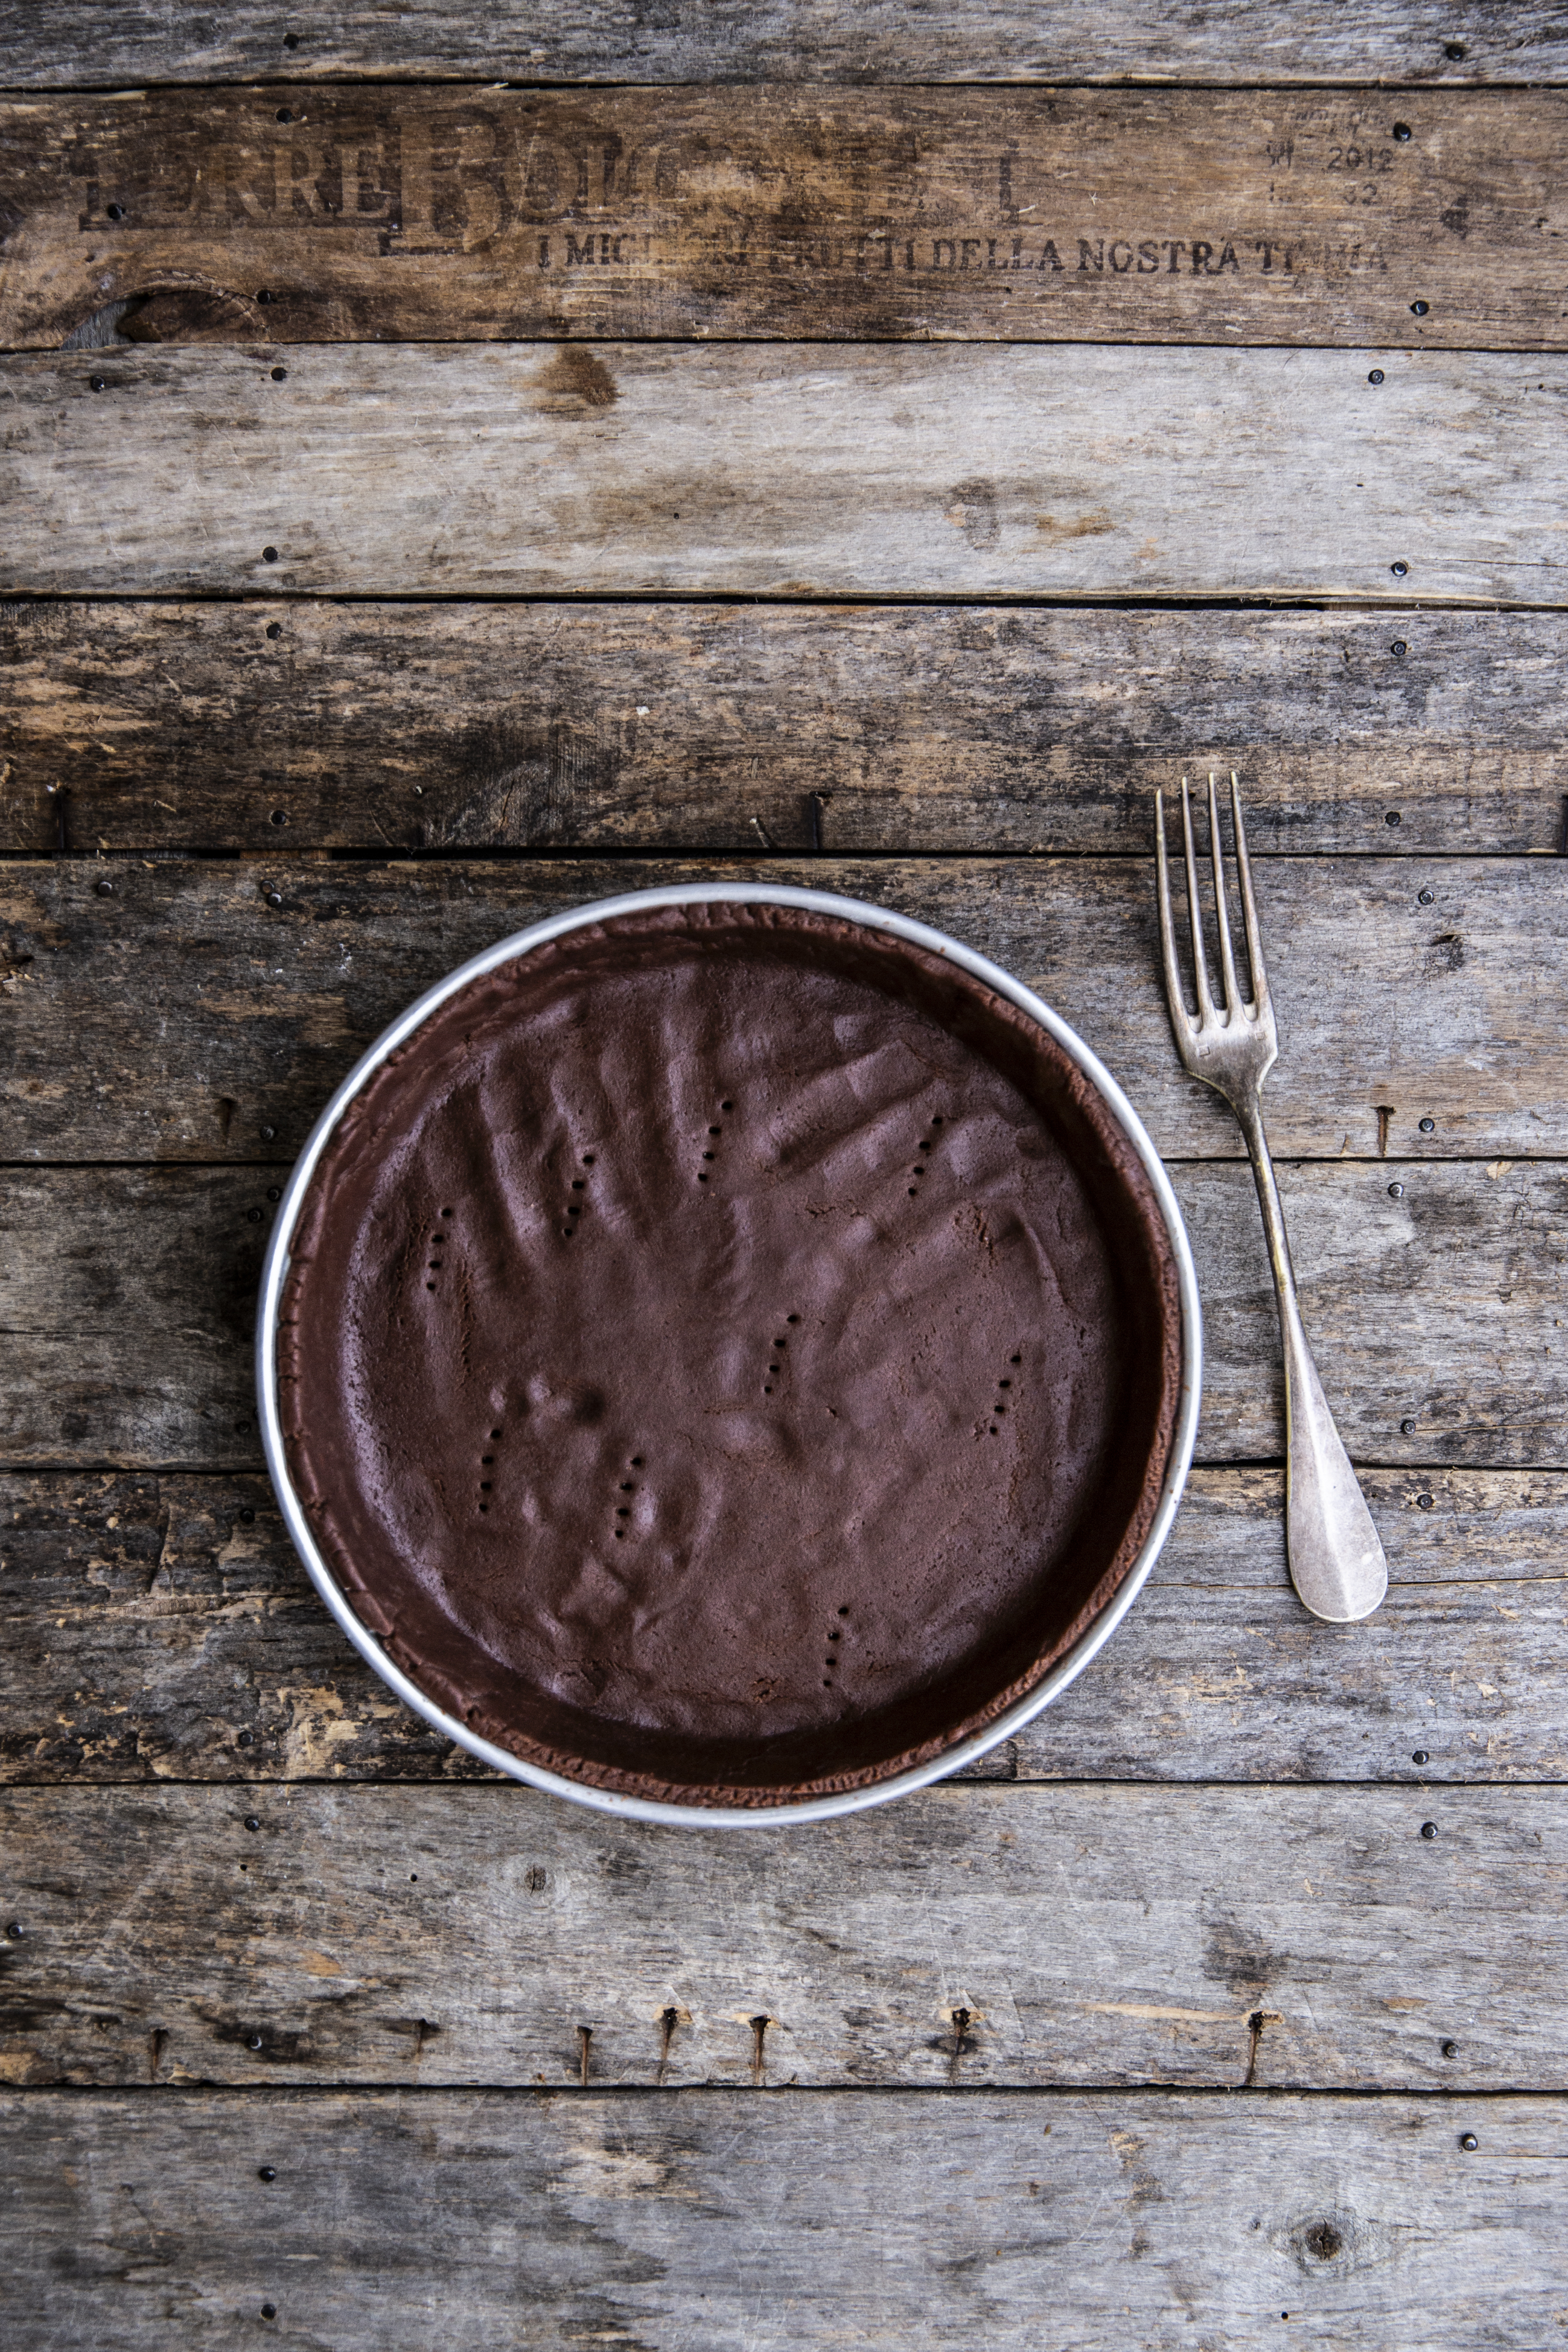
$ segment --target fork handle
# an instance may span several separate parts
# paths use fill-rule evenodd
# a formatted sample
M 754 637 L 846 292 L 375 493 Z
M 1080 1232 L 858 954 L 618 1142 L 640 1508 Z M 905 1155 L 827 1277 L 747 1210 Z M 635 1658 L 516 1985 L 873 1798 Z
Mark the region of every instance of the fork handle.
M 1289 1571 L 1300 1599 L 1314 1615 L 1333 1622 L 1354 1622 L 1373 1614 L 1384 1596 L 1388 1574 L 1383 1547 L 1329 1408 L 1302 1326 L 1282 1208 L 1257 1095 L 1235 1108 L 1250 1155 L 1278 1298 L 1284 1360 L 1287 1438 L 1287 1539 Z

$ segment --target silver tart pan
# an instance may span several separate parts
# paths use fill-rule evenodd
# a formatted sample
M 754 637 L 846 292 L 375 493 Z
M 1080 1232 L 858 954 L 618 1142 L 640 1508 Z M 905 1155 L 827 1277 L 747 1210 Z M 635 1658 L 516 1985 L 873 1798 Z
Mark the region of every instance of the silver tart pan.
M 412 1004 L 364 1054 L 332 1096 L 310 1137 L 280 1199 L 264 1265 L 257 1328 L 257 1386 L 267 1465 L 291 1540 L 327 1607 L 350 1642 L 401 1701 L 454 1743 L 498 1771 L 603 1813 L 700 1827 L 757 1828 L 824 1820 L 879 1805 L 952 1774 L 1023 1729 L 1070 1684 L 1108 1641 L 1136 1600 L 1168 1536 L 1189 1472 L 1200 1406 L 1202 1356 L 1201 1309 L 1191 1248 L 1169 1179 L 1142 1124 L 1125 1095 L 1099 1058 L 1042 1000 L 1005 969 L 930 926 L 871 904 L 806 887 L 731 883 L 632 893 L 584 905 L 508 937 L 452 971 Z M 1114 1597 L 1079 1641 L 1023 1698 L 983 1729 L 920 1765 L 869 1786 L 756 1809 L 665 1802 L 605 1790 L 538 1768 L 481 1737 L 439 1706 L 396 1664 L 354 1612 L 315 1543 L 285 1458 L 279 1412 L 276 1342 L 293 1230 L 316 1164 L 346 1108 L 381 1065 L 456 992 L 496 968 L 583 927 L 650 909 L 710 903 L 774 905 L 813 911 L 911 942 L 966 971 L 1042 1025 L 1094 1086 L 1140 1159 L 1161 1209 L 1177 1270 L 1182 1336 L 1182 1379 L 1172 1452 L 1149 1536 Z

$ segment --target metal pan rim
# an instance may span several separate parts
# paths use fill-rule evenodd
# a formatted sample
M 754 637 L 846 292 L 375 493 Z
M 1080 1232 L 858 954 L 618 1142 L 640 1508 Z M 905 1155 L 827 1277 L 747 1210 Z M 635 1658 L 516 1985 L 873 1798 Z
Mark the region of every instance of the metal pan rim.
M 1190 1469 L 1201 1402 L 1202 1320 L 1196 1272 L 1180 1209 L 1164 1167 L 1130 1100 L 1099 1057 L 1044 1001 L 1005 969 L 929 925 L 871 903 L 807 887 L 763 883 L 723 883 L 643 890 L 592 901 L 512 933 L 452 971 L 408 1006 L 357 1061 L 322 1110 L 284 1188 L 263 1265 L 256 1337 L 258 1410 L 266 1463 L 291 1541 L 329 1612 L 353 1646 L 404 1704 L 462 1749 L 504 1775 L 604 1814 L 703 1829 L 789 1826 L 826 1820 L 880 1805 L 952 1775 L 1020 1731 L 1060 1695 L 1108 1642 L 1145 1584 L 1173 1525 Z M 282 1438 L 274 1342 L 293 1228 L 317 1161 L 347 1107 L 383 1063 L 451 995 L 491 971 L 577 929 L 637 911 L 717 902 L 779 905 L 825 914 L 907 940 L 962 968 L 1039 1023 L 1094 1085 L 1138 1155 L 1159 1202 L 1176 1265 L 1182 1329 L 1182 1378 L 1173 1447 L 1153 1521 L 1137 1559 L 1110 1602 L 1075 1644 L 1025 1696 L 988 1726 L 924 1763 L 868 1787 L 757 1808 L 683 1804 L 623 1795 L 549 1772 L 485 1739 L 437 1706 L 394 1661 L 353 1609 L 315 1543 L 289 1473 Z

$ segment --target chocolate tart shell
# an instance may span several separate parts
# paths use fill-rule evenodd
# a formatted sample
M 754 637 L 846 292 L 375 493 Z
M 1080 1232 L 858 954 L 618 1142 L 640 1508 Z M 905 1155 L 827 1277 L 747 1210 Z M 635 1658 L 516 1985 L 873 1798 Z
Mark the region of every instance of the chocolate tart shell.
M 844 1809 L 927 1778 L 1004 1732 L 1114 1613 L 1173 1509 L 1195 1418 L 1195 1306 L 1184 1236 L 1147 1141 L 1090 1058 L 937 935 L 850 902 L 740 893 L 616 902 L 458 980 L 388 1051 L 375 1050 L 321 1123 L 281 1210 L 263 1340 L 264 1402 L 295 1533 L 378 1664 L 469 1746 L 595 1802 L 689 1818 Z

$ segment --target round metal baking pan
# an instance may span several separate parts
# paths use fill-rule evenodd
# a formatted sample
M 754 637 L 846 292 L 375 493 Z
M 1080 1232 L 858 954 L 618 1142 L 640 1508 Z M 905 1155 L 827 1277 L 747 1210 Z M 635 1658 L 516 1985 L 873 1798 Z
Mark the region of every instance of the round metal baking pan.
M 837 1816 L 883 1803 L 952 1773 L 1019 1731 L 1067 1687 L 1109 1639 L 1142 1590 L 1169 1532 L 1190 1468 L 1200 1404 L 1202 1344 L 1199 1295 L 1190 1246 L 1167 1173 L 1133 1108 L 1099 1058 L 1044 1002 L 1005 969 L 929 926 L 875 905 L 809 888 L 731 883 L 632 893 L 584 905 L 504 939 L 452 971 L 405 1010 L 353 1066 L 319 1118 L 282 1194 L 264 1265 L 257 1328 L 257 1378 L 263 1443 L 268 1466 L 291 1539 L 325 1604 L 349 1640 L 403 1703 L 456 1744 L 502 1773 L 604 1813 L 708 1828 L 795 1824 Z M 705 902 L 776 905 L 813 911 L 904 940 L 962 968 L 1040 1024 L 1092 1083 L 1142 1161 L 1164 1221 L 1177 1272 L 1182 1332 L 1182 1380 L 1172 1452 L 1148 1538 L 1117 1592 L 1079 1641 L 1011 1709 L 932 1759 L 876 1783 L 807 1800 L 749 1808 L 664 1802 L 598 1788 L 540 1769 L 484 1738 L 437 1706 L 391 1657 L 353 1609 L 317 1546 L 291 1481 L 280 1424 L 275 1340 L 294 1226 L 317 1161 L 348 1105 L 378 1068 L 434 1011 L 472 981 L 577 928 L 651 908 L 689 906 Z

